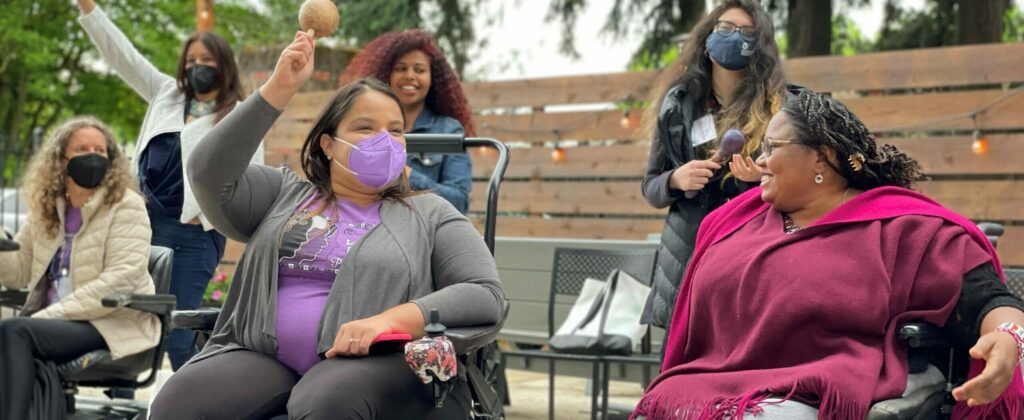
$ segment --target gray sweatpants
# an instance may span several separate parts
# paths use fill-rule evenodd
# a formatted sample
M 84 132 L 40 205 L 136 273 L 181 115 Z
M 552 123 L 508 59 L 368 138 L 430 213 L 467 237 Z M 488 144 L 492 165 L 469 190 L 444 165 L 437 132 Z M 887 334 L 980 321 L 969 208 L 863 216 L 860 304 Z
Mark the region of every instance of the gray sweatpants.
M 151 419 L 263 419 L 287 413 L 289 419 L 388 419 L 411 418 L 434 419 L 468 419 L 469 407 L 469 393 L 467 384 L 463 382 L 453 390 L 446 400 L 443 408 L 434 408 L 429 385 L 424 385 L 406 364 L 401 352 L 350 358 L 340 357 L 321 361 L 301 377 L 274 358 L 256 352 L 240 350 L 228 352 L 186 365 L 171 376 L 154 400 L 151 409 Z

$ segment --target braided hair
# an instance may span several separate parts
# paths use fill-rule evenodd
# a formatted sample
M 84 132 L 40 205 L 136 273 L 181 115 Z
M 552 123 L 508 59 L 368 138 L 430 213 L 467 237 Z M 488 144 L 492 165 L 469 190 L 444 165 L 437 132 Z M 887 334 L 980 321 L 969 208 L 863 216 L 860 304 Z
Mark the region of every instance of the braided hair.
M 850 187 L 863 190 L 884 186 L 895 186 L 910 189 L 916 181 L 924 179 L 919 163 L 890 144 L 878 145 L 874 136 L 863 123 L 845 105 L 825 94 L 803 91 L 798 96 L 787 101 L 782 110 L 791 118 L 796 137 L 804 145 L 822 151 L 823 146 L 830 148 L 836 152 L 836 161 L 827 163 L 848 181 Z

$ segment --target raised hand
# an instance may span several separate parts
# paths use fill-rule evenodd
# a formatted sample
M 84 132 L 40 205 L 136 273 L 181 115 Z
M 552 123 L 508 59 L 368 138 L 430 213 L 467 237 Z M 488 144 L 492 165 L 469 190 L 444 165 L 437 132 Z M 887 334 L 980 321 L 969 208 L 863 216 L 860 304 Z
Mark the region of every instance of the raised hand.
M 734 154 L 728 164 L 731 172 L 738 179 L 745 182 L 752 183 L 760 182 L 762 172 L 751 157 L 747 156 L 742 156 L 738 154 Z
M 77 3 L 81 10 L 83 14 L 89 14 L 95 9 L 96 5 L 94 0 L 77 0 Z
M 307 33 L 298 31 L 293 41 L 281 54 L 271 77 L 260 89 L 261 96 L 277 109 L 283 109 L 294 95 L 311 76 L 314 68 L 314 59 L 315 39 Z

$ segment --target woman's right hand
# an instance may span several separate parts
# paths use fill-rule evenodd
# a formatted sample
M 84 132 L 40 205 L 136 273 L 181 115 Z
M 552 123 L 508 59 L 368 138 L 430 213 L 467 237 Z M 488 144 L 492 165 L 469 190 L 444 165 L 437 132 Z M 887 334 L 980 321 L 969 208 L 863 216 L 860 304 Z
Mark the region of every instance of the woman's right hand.
M 315 41 L 313 37 L 303 31 L 298 31 L 293 41 L 282 53 L 269 80 L 260 89 L 261 96 L 269 103 L 277 109 L 282 110 L 301 87 L 310 77 L 314 68 L 314 57 Z
M 670 178 L 670 187 L 677 190 L 686 191 L 698 191 L 704 188 L 714 174 L 714 171 L 720 169 L 722 166 L 712 160 L 693 160 L 675 169 Z
M 77 3 L 81 10 L 83 14 L 89 14 L 95 9 L 96 5 L 93 0 L 77 0 Z

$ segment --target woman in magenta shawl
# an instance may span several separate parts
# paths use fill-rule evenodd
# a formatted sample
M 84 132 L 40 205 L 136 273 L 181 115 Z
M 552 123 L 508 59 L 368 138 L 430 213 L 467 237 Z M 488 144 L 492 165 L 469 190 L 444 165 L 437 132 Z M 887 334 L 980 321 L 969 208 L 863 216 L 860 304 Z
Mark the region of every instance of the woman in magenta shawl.
M 724 205 L 705 219 L 675 307 L 662 374 L 651 384 L 634 413 L 635 418 L 716 419 L 720 418 L 787 419 L 864 419 L 872 403 L 906 396 L 916 388 L 942 381 L 941 375 L 908 374 L 907 349 L 895 335 L 897 325 L 915 320 L 943 326 L 968 349 L 973 360 L 968 381 L 954 390 L 957 417 L 1015 419 L 1024 417 L 1024 391 L 1018 366 L 1024 342 L 1022 302 L 1006 290 L 993 247 L 971 222 L 908 188 L 922 176 L 917 162 L 890 145 L 878 146 L 867 128 L 842 104 L 824 95 L 806 92 L 791 100 L 769 121 L 758 163 L 764 174 L 759 186 Z

